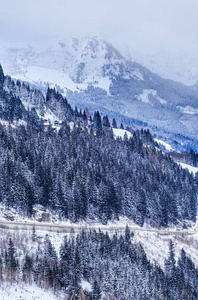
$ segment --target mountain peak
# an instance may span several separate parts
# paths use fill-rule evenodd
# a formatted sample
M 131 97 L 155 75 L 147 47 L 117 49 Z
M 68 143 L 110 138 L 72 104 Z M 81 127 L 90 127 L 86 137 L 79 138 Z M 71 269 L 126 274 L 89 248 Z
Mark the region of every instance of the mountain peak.
M 110 43 L 103 39 L 101 39 L 97 37 L 92 37 L 88 37 L 81 39 L 72 38 L 72 48 L 77 52 L 81 53 L 81 56 L 90 56 L 91 58 L 95 58 L 99 56 L 103 56 L 104 58 L 109 59 L 113 58 L 117 60 L 123 59 L 122 55 L 120 54 L 118 50 L 113 47 Z
M 116 76 L 127 77 L 131 70 L 131 66 L 129 66 L 127 60 L 121 55 L 117 49 L 113 47 L 110 43 L 102 39 L 95 37 L 87 37 L 82 39 L 73 38 L 71 45 L 71 53 L 74 58 L 72 67 L 67 70 L 71 79 L 74 83 L 81 84 L 89 84 L 93 85 L 97 82 L 104 78 L 108 79 L 115 78 Z

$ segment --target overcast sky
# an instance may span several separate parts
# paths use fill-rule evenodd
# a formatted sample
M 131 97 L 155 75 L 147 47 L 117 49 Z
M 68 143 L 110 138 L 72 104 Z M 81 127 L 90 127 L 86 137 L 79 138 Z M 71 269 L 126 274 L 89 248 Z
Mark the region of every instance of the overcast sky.
M 1 38 L 8 40 L 25 40 L 40 39 L 58 36 L 79 36 L 96 35 L 102 37 L 107 38 L 139 48 L 140 47 L 158 48 L 163 47 L 182 47 L 189 48 L 194 47 L 198 48 L 198 0 L 16 0 L 9 0 L 7 1 L 1 1 L 0 10 L 0 22 Z
M 143 53 L 149 52 L 166 51 L 174 55 L 178 52 L 186 51 L 194 53 L 198 51 L 198 0 L 16 0 L 1 1 L 0 10 L 0 39 L 9 42 L 46 40 L 52 38 L 84 37 L 93 35 L 109 40 L 122 52 L 127 51 L 133 54 L 136 51 Z

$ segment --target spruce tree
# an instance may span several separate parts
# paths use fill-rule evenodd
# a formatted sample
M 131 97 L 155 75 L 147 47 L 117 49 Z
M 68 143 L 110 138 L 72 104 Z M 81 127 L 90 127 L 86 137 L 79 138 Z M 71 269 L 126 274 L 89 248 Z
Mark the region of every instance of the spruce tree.
M 117 128 L 117 124 L 115 119 L 113 117 L 112 126 L 113 128 Z

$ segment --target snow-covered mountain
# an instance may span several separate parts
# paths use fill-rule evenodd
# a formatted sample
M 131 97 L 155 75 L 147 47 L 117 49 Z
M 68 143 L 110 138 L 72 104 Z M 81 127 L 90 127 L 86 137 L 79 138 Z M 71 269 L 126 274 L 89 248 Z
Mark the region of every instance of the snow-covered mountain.
M 40 89 L 45 93 L 48 86 L 54 87 L 68 98 L 69 103 L 73 106 L 77 106 L 81 108 L 89 107 L 90 111 L 100 110 L 101 114 L 108 114 L 111 119 L 115 117 L 118 122 L 134 127 L 149 127 L 157 137 L 171 144 L 173 148 L 182 149 L 191 149 L 198 150 L 198 131 L 197 127 L 198 121 L 198 86 L 186 86 L 180 83 L 164 79 L 148 70 L 144 67 L 125 58 L 109 43 L 94 37 L 79 40 L 63 41 L 54 42 L 51 46 L 44 45 L 40 46 L 7 47 L 2 49 L 0 55 L 0 62 L 4 69 L 4 73 L 10 75 L 16 79 L 20 79 L 27 82 Z
M 89 85 L 105 89 L 108 93 L 111 82 L 111 78 L 120 75 L 125 79 L 134 78 L 139 79 L 143 79 L 141 74 L 138 69 L 133 67 L 112 45 L 103 40 L 100 40 L 96 38 L 81 39 L 83 40 L 73 39 L 68 42 L 59 41 L 55 44 L 46 48 L 34 48 L 29 46 L 20 48 L 5 48 L 1 51 L 0 58 L 6 74 L 10 74 L 14 78 L 33 83 L 38 83 L 42 84 L 47 83 L 51 85 L 56 84 L 66 90 L 70 90 L 75 91 L 81 89 L 85 89 Z

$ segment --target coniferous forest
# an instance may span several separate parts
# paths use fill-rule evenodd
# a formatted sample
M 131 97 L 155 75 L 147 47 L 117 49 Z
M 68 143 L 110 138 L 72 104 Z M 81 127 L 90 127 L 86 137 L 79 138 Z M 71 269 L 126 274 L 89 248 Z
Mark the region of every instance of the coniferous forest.
M 102 131 L 96 133 L 88 131 L 86 127 L 82 128 L 77 126 L 72 129 L 66 123 L 61 126 L 60 131 L 55 131 L 50 125 L 46 131 L 43 125 L 28 124 L 26 128 L 22 126 L 6 128 L 0 124 L 0 178 L 0 201 L 8 207 L 13 207 L 31 217 L 34 204 L 40 204 L 64 217 L 76 222 L 82 219 L 101 220 L 105 225 L 109 219 L 117 219 L 121 216 L 126 216 L 141 226 L 146 222 L 156 227 L 165 226 L 186 220 L 195 221 L 197 205 L 197 187 L 196 180 L 193 176 L 173 162 L 169 156 L 165 156 L 152 142 L 146 140 L 151 135 L 147 132 L 134 133 L 133 137 L 129 139 L 125 136 L 124 141 L 120 138 L 114 139 L 111 134 L 107 135 Z
M 194 178 L 187 171 L 183 170 L 167 156 L 163 155 L 155 146 L 145 147 L 140 135 L 135 134 L 128 141 L 127 136 L 123 142 L 120 138 L 114 139 L 103 134 L 90 134 L 86 128 L 74 127 L 73 131 L 65 122 L 57 133 L 49 126 L 46 131 L 42 125 L 38 126 L 32 125 L 6 128 L 0 124 L 0 167 L 2 171 L 0 175 L 0 186 L 1 190 L 0 201 L 10 207 L 15 207 L 31 216 L 34 204 L 40 204 L 76 222 L 80 219 L 100 219 L 105 225 L 108 220 L 124 215 L 128 217 L 141 226 L 146 222 L 154 226 L 163 226 L 185 220 L 195 221 L 197 204 L 196 183 Z
M 124 236 L 119 236 L 115 234 L 111 237 L 106 233 L 91 231 L 87 232 L 83 231 L 77 235 L 71 232 L 70 237 L 65 237 L 62 241 L 59 253 L 56 252 L 55 248 L 48 235 L 46 235 L 42 244 L 38 240 L 37 233 L 33 230 L 30 243 L 38 247 L 32 252 L 27 252 L 27 243 L 20 239 L 14 240 L 10 237 L 4 246 L 1 250 L 0 261 L 0 286 L 6 281 L 15 284 L 22 281 L 28 286 L 34 282 L 40 287 L 46 290 L 51 289 L 57 296 L 60 292 L 65 295 L 65 299 L 81 299 L 98 300 L 103 299 L 136 300 L 149 299 L 170 300 L 177 299 L 184 300 L 189 299 L 196 300 L 198 297 L 198 270 L 192 261 L 186 254 L 183 249 L 176 264 L 174 245 L 170 239 L 168 258 L 164 262 L 165 267 L 163 271 L 159 266 L 150 263 L 141 245 L 133 242 L 133 233 L 126 227 Z M 82 280 L 86 281 L 90 286 L 89 291 L 81 285 Z

